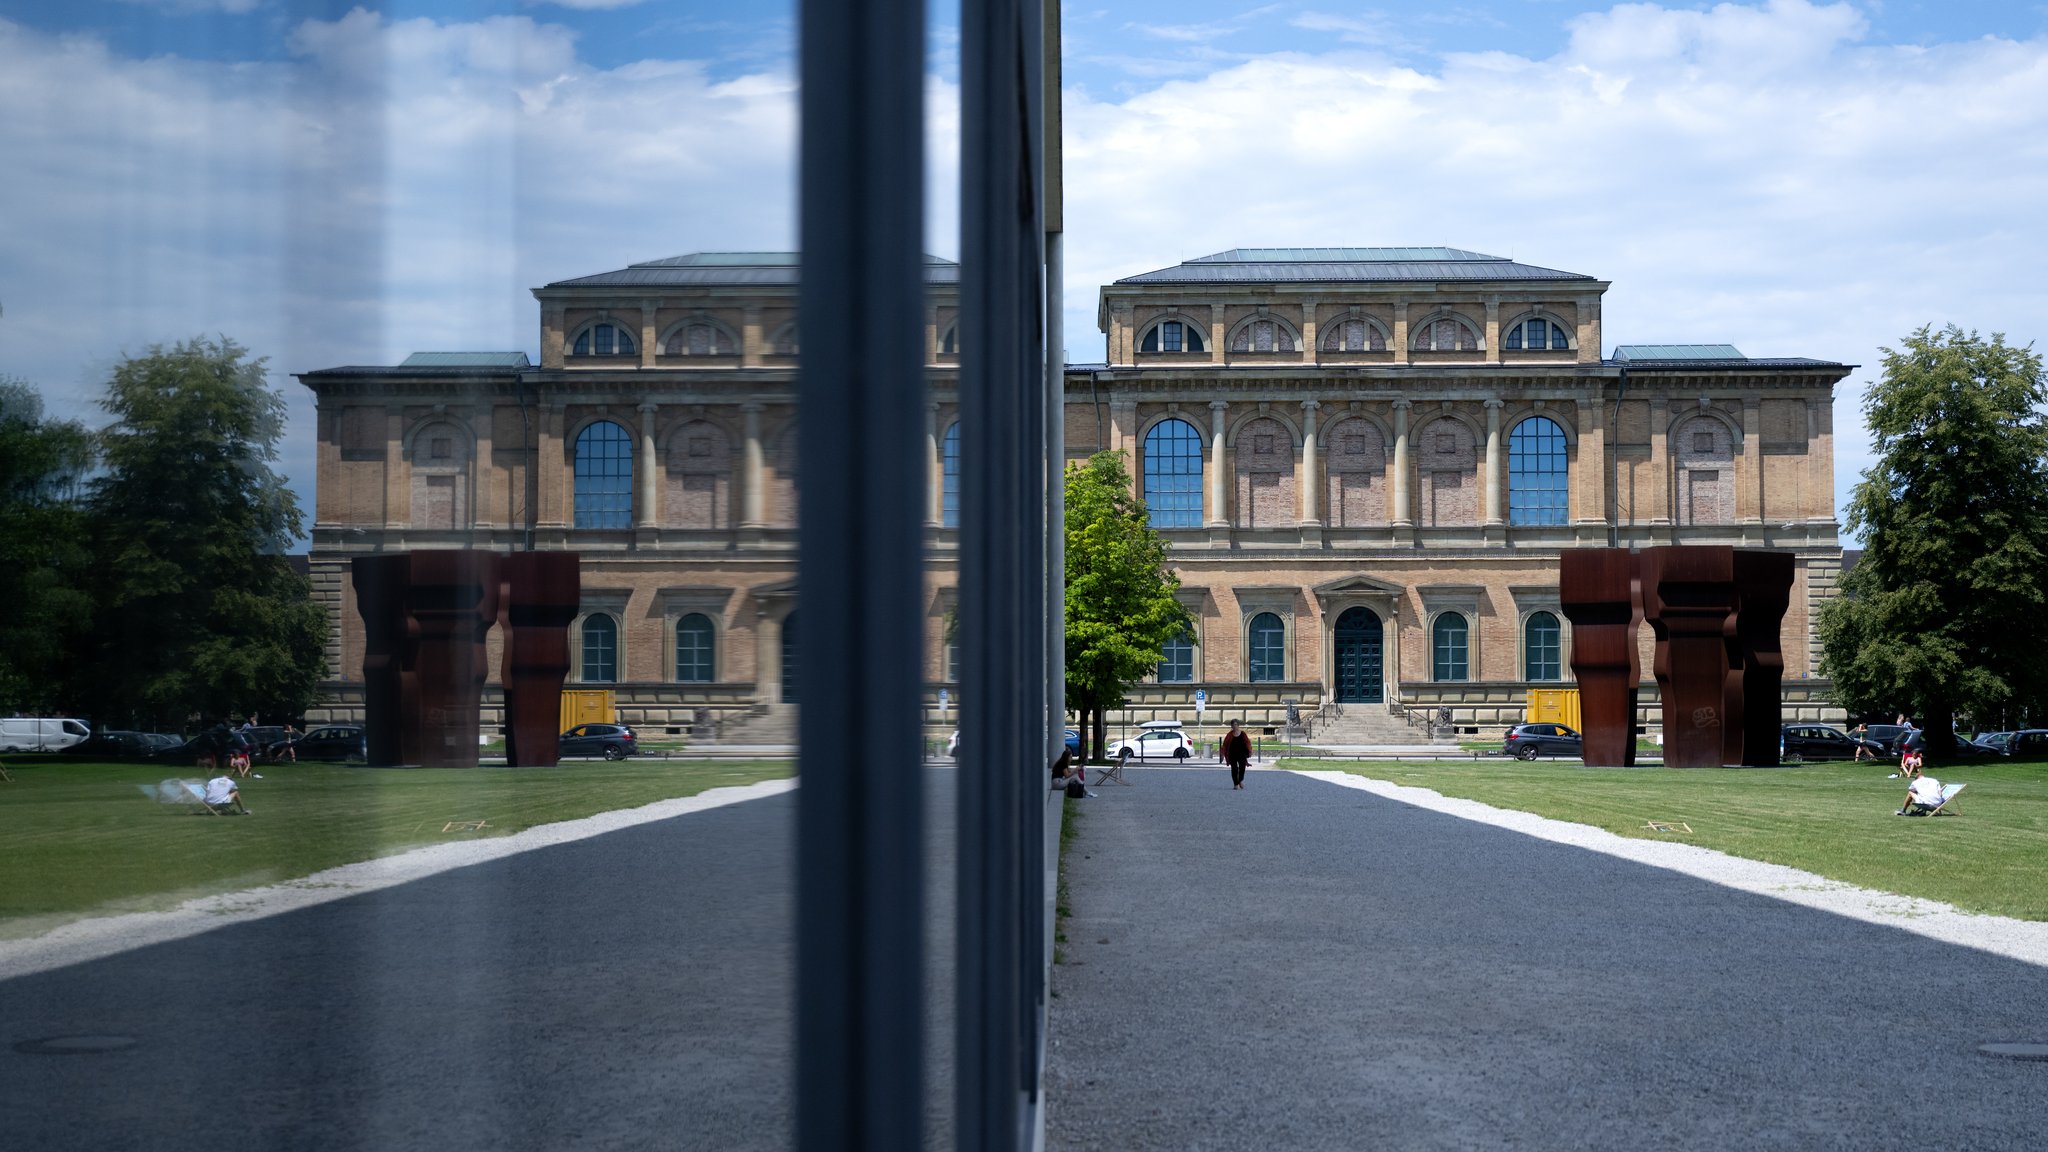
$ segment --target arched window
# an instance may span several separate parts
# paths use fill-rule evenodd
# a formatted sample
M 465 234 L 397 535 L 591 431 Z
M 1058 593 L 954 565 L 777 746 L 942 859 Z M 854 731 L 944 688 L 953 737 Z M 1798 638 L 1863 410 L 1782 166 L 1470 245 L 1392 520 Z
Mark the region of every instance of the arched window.
M 1513 525 L 1560 526 L 1568 522 L 1568 445 L 1564 432 L 1555 422 L 1545 417 L 1533 417 L 1516 424 L 1509 437 L 1509 523 Z
M 1240 326 L 1232 336 L 1230 347 L 1234 352 L 1293 352 L 1298 350 L 1297 340 L 1293 332 L 1285 323 L 1271 319 L 1259 318 Z
M 681 325 L 670 331 L 662 350 L 665 356 L 732 356 L 738 354 L 737 342 L 729 330 L 720 325 L 707 320 L 692 320 Z
M 710 618 L 700 613 L 690 613 L 681 617 L 676 623 L 676 681 L 688 683 L 708 683 L 714 679 L 714 654 L 715 632 Z
M 1418 325 L 1410 347 L 1416 351 L 1478 351 L 1480 346 L 1478 333 L 1472 326 L 1455 317 L 1442 316 Z
M 1444 612 L 1437 617 L 1432 628 L 1433 680 L 1440 682 L 1460 682 L 1469 680 L 1468 625 L 1464 616 L 1454 612 Z
M 942 526 L 958 528 L 960 505 L 960 424 L 956 421 L 947 429 L 942 442 Z
M 1570 349 L 1570 338 L 1563 327 L 1547 319 L 1538 317 L 1513 324 L 1503 333 L 1503 347 L 1507 350 L 1554 351 Z
M 1157 671 L 1157 677 L 1160 683 L 1190 683 L 1194 681 L 1194 644 L 1192 638 L 1184 631 L 1165 641 Z
M 957 355 L 959 351 L 958 340 L 958 326 L 956 322 L 947 328 L 941 338 L 938 350 L 940 354 L 949 355 Z
M 1203 352 L 1207 350 L 1200 330 L 1196 325 L 1177 320 L 1166 320 L 1155 325 L 1144 334 L 1139 351 L 1149 353 L 1170 352 Z
M 1557 616 L 1547 611 L 1539 611 L 1530 615 L 1525 624 L 1524 661 L 1524 679 L 1531 681 L 1556 681 L 1562 679 L 1561 640 L 1561 628 Z
M 632 447 L 630 437 L 622 427 L 610 421 L 600 421 L 587 426 L 576 439 L 574 475 L 574 527 L 579 528 L 614 529 L 630 527 L 632 508 Z
M 1332 352 L 1380 352 L 1386 350 L 1385 336 L 1378 326 L 1362 319 L 1332 319 L 1323 329 L 1322 350 Z
M 1281 619 L 1273 613 L 1260 613 L 1251 620 L 1248 630 L 1248 645 L 1250 656 L 1250 680 L 1255 683 L 1284 681 L 1286 676 L 1285 630 Z
M 618 683 L 618 626 L 613 617 L 604 613 L 593 613 L 584 619 L 581 631 L 581 681 L 585 683 Z
M 1149 512 L 1149 524 L 1155 528 L 1199 528 L 1202 523 L 1202 479 L 1203 465 L 1201 436 L 1192 425 L 1180 419 L 1167 419 L 1154 426 L 1144 440 L 1143 493 Z
M 795 322 L 790 322 L 775 331 L 769 341 L 771 353 L 780 356 L 798 356 L 799 349 L 797 328 Z
M 635 354 L 636 344 L 627 329 L 617 324 L 600 322 L 585 329 L 577 335 L 572 347 L 572 354 L 578 356 L 629 356 Z
M 1676 427 L 1670 437 L 1671 451 L 1678 474 L 1680 523 L 1686 526 L 1728 524 L 1735 520 L 1734 437 L 1729 426 L 1711 415 L 1697 415 L 1687 419 Z

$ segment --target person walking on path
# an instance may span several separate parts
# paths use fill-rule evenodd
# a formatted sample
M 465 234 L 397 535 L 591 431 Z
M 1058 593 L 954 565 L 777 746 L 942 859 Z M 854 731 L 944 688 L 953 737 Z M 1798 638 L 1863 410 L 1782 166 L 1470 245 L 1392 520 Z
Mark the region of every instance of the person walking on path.
M 1252 754 L 1252 746 L 1248 734 L 1242 730 L 1239 721 L 1233 719 L 1229 724 L 1229 730 L 1222 740 L 1220 750 L 1222 757 L 1229 766 L 1234 790 L 1243 789 L 1248 764 Z

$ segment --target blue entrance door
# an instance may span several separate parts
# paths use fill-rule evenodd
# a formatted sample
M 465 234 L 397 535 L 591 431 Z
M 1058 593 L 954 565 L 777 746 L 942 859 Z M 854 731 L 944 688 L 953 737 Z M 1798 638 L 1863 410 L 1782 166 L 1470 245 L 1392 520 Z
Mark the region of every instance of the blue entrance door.
M 1383 628 L 1380 620 L 1369 608 L 1353 607 L 1340 614 L 1334 630 L 1335 695 L 1338 702 L 1378 703 L 1383 701 L 1382 656 Z

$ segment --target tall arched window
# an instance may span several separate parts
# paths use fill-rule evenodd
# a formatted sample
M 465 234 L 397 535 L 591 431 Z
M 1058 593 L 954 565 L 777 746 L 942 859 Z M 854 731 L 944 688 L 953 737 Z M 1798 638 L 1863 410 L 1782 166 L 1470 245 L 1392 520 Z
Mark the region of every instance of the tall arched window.
M 1192 425 L 1180 419 L 1168 419 L 1154 426 L 1144 440 L 1143 493 L 1149 512 L 1149 524 L 1155 528 L 1199 528 L 1202 523 L 1202 447 L 1200 435 Z
M 606 613 L 594 613 L 585 618 L 581 631 L 581 681 L 585 683 L 618 683 L 618 629 L 616 621 Z
M 1192 638 L 1184 631 L 1167 640 L 1164 645 L 1157 672 L 1159 683 L 1190 683 L 1194 681 L 1194 644 Z
M 1255 683 L 1284 681 L 1286 676 L 1285 629 L 1280 617 L 1272 613 L 1260 613 L 1253 618 L 1248 629 L 1248 643 L 1250 655 L 1250 680 Z
M 572 347 L 572 354 L 578 356 L 629 356 L 635 354 L 636 348 L 633 338 L 625 327 L 610 323 L 599 323 L 584 329 L 576 338 Z
M 688 683 L 708 683 L 714 679 L 714 652 L 715 632 L 710 618 L 700 613 L 690 613 L 681 617 L 676 624 L 676 681 Z
M 599 421 L 585 428 L 576 439 L 574 477 L 574 527 L 579 528 L 614 529 L 630 527 L 632 511 L 633 466 L 631 437 L 620 425 L 609 421 Z
M 947 527 L 958 527 L 960 506 L 960 424 L 956 421 L 947 429 L 942 442 L 942 526 Z
M 1187 352 L 1198 353 L 1206 351 L 1205 343 L 1198 326 L 1178 320 L 1168 320 L 1155 325 L 1144 334 L 1139 351 L 1147 353 L 1170 353 Z
M 1544 417 L 1533 417 L 1516 424 L 1509 437 L 1509 524 L 1563 526 L 1568 519 L 1568 446 L 1564 431 L 1553 421 Z
M 1556 681 L 1562 679 L 1561 642 L 1561 629 L 1558 617 L 1546 610 L 1532 613 L 1525 624 L 1525 656 L 1524 679 L 1531 681 Z
M 1460 682 L 1469 680 L 1468 625 L 1464 616 L 1454 612 L 1444 612 L 1437 617 L 1432 628 L 1433 680 L 1440 682 Z

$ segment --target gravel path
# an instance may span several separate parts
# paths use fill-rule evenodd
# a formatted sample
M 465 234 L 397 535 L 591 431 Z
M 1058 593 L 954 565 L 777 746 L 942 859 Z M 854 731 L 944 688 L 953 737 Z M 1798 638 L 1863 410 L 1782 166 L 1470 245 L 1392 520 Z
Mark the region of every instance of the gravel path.
M 1049 1149 L 1907 1149 L 2040 1149 L 2048 1123 L 2048 1063 L 1996 1060 L 1976 1052 L 1984 1042 L 2048 1040 L 2048 974 L 2034 965 L 1292 774 L 1260 771 L 1237 793 L 1220 770 L 1154 771 L 1083 804 L 1068 859 L 1071 911 L 1054 980 L 1048 1083 Z

